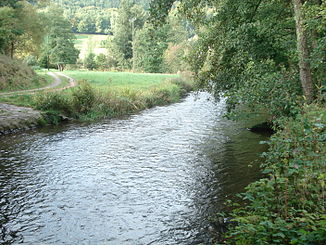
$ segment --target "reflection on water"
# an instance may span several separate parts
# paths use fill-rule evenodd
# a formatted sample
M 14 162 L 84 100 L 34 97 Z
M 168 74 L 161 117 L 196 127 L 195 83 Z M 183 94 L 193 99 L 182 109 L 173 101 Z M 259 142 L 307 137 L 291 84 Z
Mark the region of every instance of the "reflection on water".
M 248 168 L 247 166 L 264 148 L 257 143 L 266 137 L 249 132 L 238 125 L 223 118 L 223 102 L 214 103 L 206 93 L 191 95 L 182 102 L 164 107 L 158 107 L 124 119 L 103 121 L 97 124 L 85 125 L 71 125 L 10 136 L 0 137 L 0 244 L 153 244 L 209 244 L 213 236 L 209 217 L 220 210 L 226 195 L 241 191 L 244 186 L 258 177 L 258 167 Z

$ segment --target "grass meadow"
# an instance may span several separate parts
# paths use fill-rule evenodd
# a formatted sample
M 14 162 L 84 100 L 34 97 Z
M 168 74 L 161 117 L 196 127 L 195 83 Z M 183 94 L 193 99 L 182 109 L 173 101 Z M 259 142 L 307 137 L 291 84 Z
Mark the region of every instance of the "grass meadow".
M 107 54 L 107 52 L 106 48 L 102 47 L 101 43 L 107 39 L 109 35 L 87 34 L 75 34 L 76 38 L 75 42 L 75 46 L 80 52 L 79 59 L 84 59 L 87 54 L 92 52 L 93 53 L 97 55 L 103 53 L 103 54 Z
M 108 89 L 117 91 L 122 89 L 143 90 L 149 89 L 159 85 L 168 79 L 178 78 L 179 76 L 175 74 L 160 74 L 142 73 L 120 72 L 108 72 L 86 71 L 64 71 L 65 74 L 78 80 L 87 80 L 90 84 L 96 88 L 103 90 L 108 90 Z

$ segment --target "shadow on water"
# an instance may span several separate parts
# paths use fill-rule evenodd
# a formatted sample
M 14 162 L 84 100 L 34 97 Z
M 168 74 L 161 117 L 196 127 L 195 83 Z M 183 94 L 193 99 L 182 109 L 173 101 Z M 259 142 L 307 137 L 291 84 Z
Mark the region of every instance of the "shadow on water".
M 202 93 L 197 96 L 191 95 L 180 103 L 151 109 L 124 119 L 108 120 L 95 124 L 70 124 L 63 127 L 48 128 L 0 138 L 0 244 L 190 244 L 210 244 L 215 235 L 211 229 L 212 223 L 210 218 L 222 209 L 227 196 L 240 192 L 249 183 L 259 178 L 259 165 L 257 161 L 250 169 L 247 164 L 258 158 L 257 154 L 265 150 L 265 145 L 259 145 L 259 141 L 266 140 L 266 136 L 253 133 L 241 128 L 241 125 L 228 121 L 222 117 L 224 106 L 223 102 L 215 103 L 209 100 L 209 95 Z

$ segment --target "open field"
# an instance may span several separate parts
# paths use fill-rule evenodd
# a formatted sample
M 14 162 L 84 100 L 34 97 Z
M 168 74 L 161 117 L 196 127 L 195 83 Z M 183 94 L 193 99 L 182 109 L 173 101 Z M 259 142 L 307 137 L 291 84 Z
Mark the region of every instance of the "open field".
M 80 52 L 79 59 L 84 59 L 87 54 L 91 52 L 96 54 L 97 55 L 103 53 L 103 54 L 107 54 L 107 50 L 106 49 L 102 47 L 101 42 L 106 40 L 108 37 L 108 35 L 80 34 L 75 34 L 76 38 L 75 42 L 75 46 Z
M 142 73 L 120 72 L 108 72 L 86 71 L 65 71 L 64 73 L 71 77 L 75 78 L 76 80 L 80 80 L 84 79 L 88 81 L 91 85 L 102 90 L 117 90 L 122 89 L 145 90 L 151 88 L 158 85 L 163 82 L 167 79 L 176 78 L 179 76 L 175 74 L 156 74 Z

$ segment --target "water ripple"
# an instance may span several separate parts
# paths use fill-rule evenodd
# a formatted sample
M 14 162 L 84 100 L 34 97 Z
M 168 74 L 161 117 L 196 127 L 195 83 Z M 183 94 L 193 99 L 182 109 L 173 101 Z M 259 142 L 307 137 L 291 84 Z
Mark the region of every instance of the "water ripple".
M 188 96 L 183 102 L 167 106 L 154 108 L 124 119 L 109 120 L 89 125 L 70 125 L 45 129 L 13 136 L 2 137 L 0 148 L 0 244 L 152 244 L 210 244 L 214 236 L 210 231 L 211 224 L 210 217 L 220 210 L 225 195 L 239 191 L 248 183 L 257 177 L 257 168 L 250 169 L 246 166 L 262 149 L 258 143 L 263 137 L 243 130 L 237 125 L 222 118 L 224 102 L 214 103 L 206 93 Z

